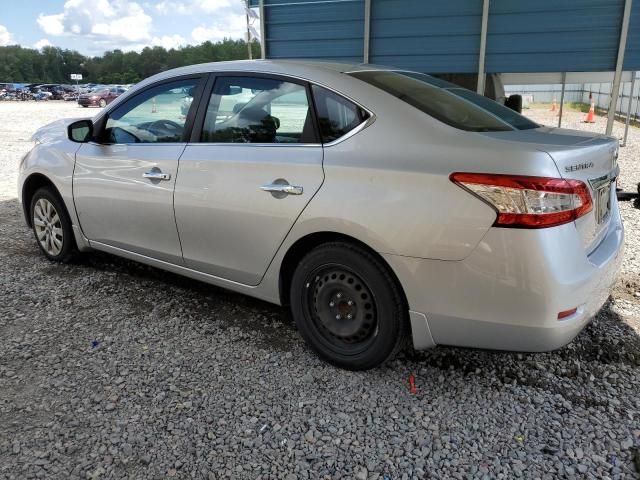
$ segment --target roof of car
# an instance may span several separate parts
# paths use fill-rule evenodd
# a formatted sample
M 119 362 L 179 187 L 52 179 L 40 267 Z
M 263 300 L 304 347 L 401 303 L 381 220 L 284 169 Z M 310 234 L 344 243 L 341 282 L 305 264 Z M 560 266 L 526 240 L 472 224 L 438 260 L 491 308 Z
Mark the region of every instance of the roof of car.
M 311 78 L 320 73 L 331 74 L 361 70 L 383 70 L 392 68 L 377 65 L 305 60 L 267 60 L 246 60 L 215 62 L 196 64 L 165 71 L 140 82 L 144 84 L 154 81 L 184 75 L 219 71 L 256 72 L 292 75 L 307 78 Z
M 233 69 L 234 70 L 269 71 L 274 70 L 309 69 L 329 70 L 339 72 L 348 71 L 357 68 L 358 64 L 311 60 L 268 60 L 243 60 L 206 63 L 183 67 L 174 70 L 177 74 L 180 69 L 196 69 L 199 71 L 216 71 Z

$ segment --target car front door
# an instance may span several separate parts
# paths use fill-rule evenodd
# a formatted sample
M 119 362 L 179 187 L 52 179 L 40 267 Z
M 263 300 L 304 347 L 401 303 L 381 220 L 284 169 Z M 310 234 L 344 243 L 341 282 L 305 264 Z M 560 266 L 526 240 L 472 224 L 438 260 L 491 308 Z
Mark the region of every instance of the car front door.
M 106 120 L 98 121 L 96 141 L 83 144 L 77 152 L 73 183 L 74 200 L 83 233 L 89 240 L 177 264 L 183 263 L 173 208 L 173 193 L 178 167 L 178 160 L 185 148 L 195 112 L 189 111 L 185 117 L 180 110 L 186 93 L 197 88 L 204 80 L 199 77 L 188 77 L 155 85 L 138 93 L 107 114 Z
M 323 182 L 323 150 L 317 136 L 309 89 L 305 83 L 290 79 L 256 74 L 217 75 L 211 92 L 203 97 L 190 142 L 181 157 L 174 198 L 176 217 L 186 266 L 216 276 L 248 285 L 258 284 L 289 230 Z

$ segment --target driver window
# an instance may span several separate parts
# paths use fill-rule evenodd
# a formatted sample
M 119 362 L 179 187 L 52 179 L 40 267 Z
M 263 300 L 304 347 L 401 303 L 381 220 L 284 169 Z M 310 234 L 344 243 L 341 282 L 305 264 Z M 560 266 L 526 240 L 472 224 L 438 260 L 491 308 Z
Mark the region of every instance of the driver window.
M 222 77 L 217 79 L 208 105 L 200 142 L 223 143 L 309 143 L 314 142 L 315 135 L 305 86 L 270 78 L 250 77 Z
M 187 115 L 192 107 L 193 93 L 200 79 L 192 78 L 162 84 L 145 91 L 129 100 L 110 113 L 106 124 L 104 137 L 107 143 L 127 144 L 136 143 L 160 143 L 183 142 L 183 132 Z

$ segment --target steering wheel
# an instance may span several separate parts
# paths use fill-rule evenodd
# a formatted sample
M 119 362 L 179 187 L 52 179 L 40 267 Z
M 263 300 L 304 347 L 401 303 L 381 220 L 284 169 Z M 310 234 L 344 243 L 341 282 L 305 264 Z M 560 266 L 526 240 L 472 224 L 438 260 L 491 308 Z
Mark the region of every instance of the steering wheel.
M 152 122 L 146 129 L 157 136 L 165 135 L 170 136 L 180 135 L 183 130 L 183 126 L 173 121 L 165 119 L 162 119 Z
M 114 143 L 141 143 L 142 139 L 137 136 L 133 133 L 123 128 L 119 127 L 112 127 L 109 135 L 111 139 Z

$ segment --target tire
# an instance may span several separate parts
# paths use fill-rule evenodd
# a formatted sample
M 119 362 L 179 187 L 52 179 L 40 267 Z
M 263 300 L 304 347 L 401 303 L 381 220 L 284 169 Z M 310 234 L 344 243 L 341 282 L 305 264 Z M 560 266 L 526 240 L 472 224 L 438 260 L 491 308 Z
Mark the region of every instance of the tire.
M 105 99 L 101 99 L 99 102 L 99 106 L 102 108 L 106 107 L 107 103 Z
M 87 105 L 80 105 L 84 108 L 87 108 L 89 106 Z
M 55 191 L 47 186 L 36 191 L 31 201 L 30 210 L 32 228 L 39 247 L 42 252 L 49 260 L 67 264 L 76 256 L 77 252 L 71 221 L 64 204 Z
M 292 315 L 302 336 L 310 347 L 324 360 L 336 366 L 350 370 L 363 370 L 377 367 L 393 357 L 400 350 L 408 332 L 408 308 L 403 294 L 386 265 L 371 253 L 356 245 L 344 242 L 334 242 L 316 247 L 303 258 L 293 274 L 290 293 Z

